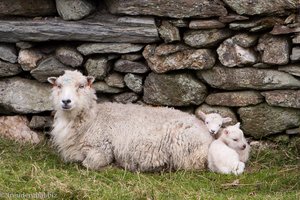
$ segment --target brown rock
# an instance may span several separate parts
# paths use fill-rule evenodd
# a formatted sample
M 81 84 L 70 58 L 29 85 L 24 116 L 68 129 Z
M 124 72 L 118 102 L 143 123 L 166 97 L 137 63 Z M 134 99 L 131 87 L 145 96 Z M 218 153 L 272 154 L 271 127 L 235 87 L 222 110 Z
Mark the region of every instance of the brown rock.
M 181 28 L 187 28 L 189 25 L 189 21 L 186 19 L 170 19 L 169 22 L 175 26 Z
M 287 107 L 296 108 L 300 108 L 300 90 L 275 90 L 277 91 L 272 91 L 262 92 L 261 94 L 265 97 L 268 104 L 274 106 Z
M 31 129 L 38 130 L 43 130 L 51 128 L 53 123 L 53 118 L 49 116 L 39 116 L 35 115 L 35 117 L 34 115 L 30 121 L 29 126 Z
M 169 22 L 165 20 L 164 19 L 158 29 L 159 33 L 161 37 L 164 41 L 165 43 L 176 42 L 174 41 L 179 41 L 181 40 L 179 30 L 176 26 L 173 25 Z
M 120 88 L 124 88 L 125 86 L 124 78 L 122 74 L 114 72 L 115 73 L 110 74 L 105 78 L 105 82 L 106 82 L 108 86 Z
M 22 49 L 19 51 L 18 62 L 21 66 L 24 71 L 30 71 L 36 67 L 38 62 L 39 61 L 43 58 L 43 54 L 40 51 L 32 49 Z
M 205 17 L 221 16 L 226 15 L 227 11 L 222 2 L 218 0 L 204 0 L 200 1 L 194 0 L 189 1 L 181 0 L 170 0 L 162 1 L 150 0 L 146 1 L 134 0 L 129 1 L 111 0 L 105 0 L 106 3 L 110 12 L 114 14 L 140 15 L 147 15 L 164 16 L 174 18 L 200 17 L 207 18 Z
M 287 34 L 300 32 L 300 28 L 298 27 L 299 28 L 295 27 L 291 27 L 280 25 L 276 25 L 272 28 L 274 29 L 269 33 L 273 35 L 278 35 Z
M 192 47 L 200 48 L 205 47 L 211 47 L 216 45 L 223 41 L 225 39 L 231 36 L 232 34 L 232 32 L 226 29 L 213 29 L 211 30 L 191 30 L 184 33 L 184 37 L 183 38 L 185 43 Z
M 210 50 L 206 49 L 188 49 L 180 51 L 175 51 L 176 49 L 180 49 L 180 46 L 177 48 L 176 45 L 168 45 L 170 48 L 167 47 L 167 52 L 162 52 L 160 46 L 152 45 L 147 45 L 143 51 L 143 55 L 147 61 L 148 65 L 154 72 L 158 73 L 162 73 L 173 70 L 186 69 L 198 69 L 196 70 L 204 69 L 208 69 L 214 66 L 215 62 L 215 57 L 214 53 Z M 171 53 L 170 49 L 171 50 L 176 53 Z M 158 48 L 158 53 L 156 52 Z
M 0 119 L 0 136 L 3 137 L 8 138 L 15 141 L 22 142 L 29 142 L 35 144 L 39 143 L 41 141 L 40 140 L 37 134 L 28 127 L 29 122 L 26 116 L 1 116 Z
M 113 98 L 114 101 L 125 104 L 129 103 L 133 103 L 137 101 L 139 98 L 139 97 L 136 93 L 132 92 L 125 92 L 123 93 L 114 95 Z
M 226 27 L 224 26 L 226 25 L 221 22 L 217 20 L 192 20 L 189 24 L 189 28 L 192 29 L 216 29 Z
M 205 101 L 207 104 L 212 105 L 224 106 L 235 107 L 240 107 L 259 104 L 264 101 L 264 99 L 262 95 L 258 92 L 254 91 L 243 91 L 239 92 L 229 92 L 215 93 L 208 95 Z
M 283 65 L 288 64 L 289 60 L 289 53 L 290 45 L 288 41 L 285 37 L 275 36 L 270 35 L 268 34 L 264 34 L 259 40 L 257 48 L 260 52 L 262 57 L 262 60 L 264 63 L 276 65 Z
M 119 59 L 114 64 L 114 70 L 119 72 L 130 73 L 136 73 L 140 74 L 148 72 L 150 70 L 148 66 L 141 62 L 135 62 L 127 60 Z
M 1 61 L 0 59 L 0 77 L 4 77 L 13 76 L 18 74 L 22 72 L 22 69 L 20 65 L 18 64 L 14 64 L 7 62 Z
M 141 53 L 132 53 L 128 54 L 123 54 L 121 57 L 121 59 L 126 60 L 132 61 L 136 61 L 142 59 L 143 57 Z
M 250 17 L 239 15 L 234 14 L 230 14 L 225 16 L 220 16 L 219 19 L 220 22 L 225 23 L 230 23 L 235 21 L 239 21 L 248 20 L 249 18 Z
M 81 54 L 74 48 L 68 47 L 61 47 L 57 49 L 55 53 L 58 60 L 62 63 L 66 65 L 68 65 L 72 67 L 79 67 L 83 62 L 83 58 Z

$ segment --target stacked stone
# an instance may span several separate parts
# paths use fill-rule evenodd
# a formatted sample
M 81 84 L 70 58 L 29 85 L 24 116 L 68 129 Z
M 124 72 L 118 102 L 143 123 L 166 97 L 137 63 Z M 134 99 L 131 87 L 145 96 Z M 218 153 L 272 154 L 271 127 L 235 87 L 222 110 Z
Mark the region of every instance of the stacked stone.
M 66 70 L 79 70 L 88 75 L 94 76 L 96 80 L 94 85 L 100 101 L 113 101 L 123 103 L 135 103 L 162 106 L 172 106 L 187 111 L 198 109 L 208 112 L 215 112 L 233 118 L 233 123 L 241 119 L 242 128 L 247 135 L 257 138 L 279 133 L 299 134 L 300 117 L 300 21 L 296 12 L 297 0 L 268 0 L 254 3 L 244 0 L 239 1 L 227 0 L 207 0 L 199 1 L 167 0 L 162 3 L 152 0 L 144 2 L 134 0 L 128 1 L 107 0 L 102 2 L 85 0 L 56 0 L 45 0 L 38 4 L 32 4 L 28 10 L 23 6 L 21 0 L 11 2 L 5 0 L 0 3 L 0 22 L 0 114 L 16 115 L 20 114 L 32 116 L 31 127 L 37 129 L 49 126 L 49 119 L 38 115 L 48 115 L 52 109 L 50 98 L 50 85 L 46 83 L 49 76 L 59 76 Z M 19 16 L 28 16 L 32 18 L 6 17 L 11 14 Z

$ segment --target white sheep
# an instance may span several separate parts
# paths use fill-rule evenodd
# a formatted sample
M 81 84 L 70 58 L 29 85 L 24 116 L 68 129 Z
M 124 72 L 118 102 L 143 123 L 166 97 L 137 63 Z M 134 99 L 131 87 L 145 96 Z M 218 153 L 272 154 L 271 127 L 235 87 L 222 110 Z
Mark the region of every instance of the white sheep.
M 205 114 L 205 113 L 199 110 L 194 114 L 200 119 L 203 120 L 208 129 L 211 134 L 217 137 L 219 135 L 217 135 L 219 131 L 223 124 L 227 123 L 232 121 L 233 120 L 229 117 L 225 117 L 223 118 L 220 114 L 216 113 Z
M 248 160 L 250 151 L 250 147 L 246 140 L 242 131 L 240 128 L 240 122 L 235 125 L 231 126 L 221 129 L 221 133 L 219 138 L 212 142 L 209 148 L 208 157 L 208 167 L 211 171 L 216 172 L 227 174 L 232 173 L 236 175 L 241 174 L 244 170 L 246 161 Z
M 213 139 L 203 122 L 193 115 L 189 114 L 170 108 L 145 106 L 130 104 L 106 103 L 96 104 L 96 98 L 95 91 L 91 85 L 95 78 L 88 76 L 83 76 L 79 71 L 65 71 L 64 75 L 57 78 L 53 77 L 47 79 L 53 85 L 52 96 L 56 112 L 54 120 L 54 127 L 51 133 L 53 137 L 53 142 L 65 161 L 76 162 L 81 162 L 86 168 L 98 170 L 114 162 L 122 167 L 131 171 L 154 171 L 166 169 L 175 170 L 179 169 L 192 170 L 200 170 L 205 169 L 205 165 L 207 160 L 208 148 Z

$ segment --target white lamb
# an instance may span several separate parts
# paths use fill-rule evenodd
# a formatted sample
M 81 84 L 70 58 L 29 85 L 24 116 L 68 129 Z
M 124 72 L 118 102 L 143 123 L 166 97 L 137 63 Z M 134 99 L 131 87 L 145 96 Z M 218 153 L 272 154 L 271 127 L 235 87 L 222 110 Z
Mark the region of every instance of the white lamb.
M 200 119 L 203 120 L 209 131 L 212 135 L 217 136 L 218 133 L 223 124 L 233 121 L 232 120 L 230 117 L 227 117 L 223 118 L 220 114 L 216 113 L 205 114 L 205 113 L 199 110 L 200 111 L 196 111 L 195 115 Z
M 240 123 L 235 124 L 237 125 L 229 126 L 221 130 L 221 133 L 219 138 L 212 142 L 209 148 L 208 159 L 208 167 L 211 171 L 216 172 L 227 174 L 232 173 L 236 175 L 241 174 L 244 170 L 245 166 L 245 162 L 249 159 L 250 147 L 247 142 L 240 127 Z
M 53 85 L 52 96 L 56 112 L 54 122 L 54 127 L 52 131 L 53 141 L 59 152 L 65 161 L 76 162 L 81 162 L 86 168 L 98 170 L 114 162 L 122 167 L 131 171 L 154 171 L 166 169 L 175 170 L 179 169 L 192 170 L 201 170 L 205 169 L 205 164 L 207 160 L 208 148 L 213 139 L 203 122 L 195 116 L 170 108 L 145 106 L 130 104 L 106 103 L 96 104 L 96 98 L 95 91 L 91 85 L 95 78 L 83 76 L 79 71 L 66 71 L 64 75 L 57 78 L 53 77 L 47 79 Z

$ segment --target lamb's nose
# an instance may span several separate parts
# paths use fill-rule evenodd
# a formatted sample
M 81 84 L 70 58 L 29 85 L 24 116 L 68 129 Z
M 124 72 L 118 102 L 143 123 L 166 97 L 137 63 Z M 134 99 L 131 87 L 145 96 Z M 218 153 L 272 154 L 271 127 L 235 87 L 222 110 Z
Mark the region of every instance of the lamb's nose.
M 65 100 L 62 100 L 63 104 L 67 105 L 67 104 L 71 103 L 71 100 L 69 99 Z
M 246 147 L 245 143 L 242 147 L 244 150 Z

